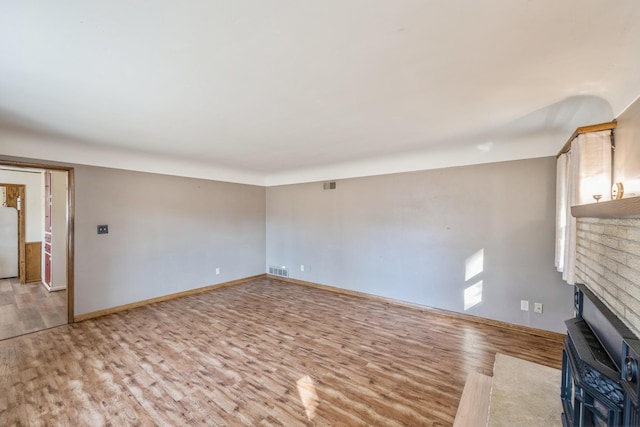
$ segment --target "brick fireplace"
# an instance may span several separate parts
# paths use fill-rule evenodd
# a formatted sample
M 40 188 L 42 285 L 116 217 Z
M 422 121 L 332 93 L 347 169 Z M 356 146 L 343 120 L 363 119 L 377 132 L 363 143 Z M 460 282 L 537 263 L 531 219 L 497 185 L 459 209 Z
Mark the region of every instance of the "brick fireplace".
M 576 215 L 573 207 L 572 212 L 577 218 L 576 261 L 576 288 L 575 301 L 576 317 L 566 321 L 568 335 L 564 342 L 563 359 L 563 377 L 561 389 L 564 426 L 640 426 L 640 420 L 640 294 L 640 218 L 619 218 Z M 597 204 L 595 208 L 610 215 L 607 211 L 612 203 Z M 631 200 L 636 205 L 640 200 Z
M 640 337 L 640 218 L 625 219 L 577 218 L 577 250 L 576 273 L 577 283 L 583 283 L 605 303 L 608 307 L 636 336 Z

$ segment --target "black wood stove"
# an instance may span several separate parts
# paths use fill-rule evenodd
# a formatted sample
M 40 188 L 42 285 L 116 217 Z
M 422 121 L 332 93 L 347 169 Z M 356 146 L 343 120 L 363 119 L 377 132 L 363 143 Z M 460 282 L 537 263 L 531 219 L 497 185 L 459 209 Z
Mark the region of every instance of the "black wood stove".
M 562 417 L 564 426 L 623 426 L 627 427 L 640 426 L 639 406 L 640 386 L 638 367 L 640 360 L 640 341 L 596 296 L 583 285 L 578 284 L 575 291 L 574 302 L 577 317 L 566 321 L 568 336 L 564 341 L 561 394 L 564 413 Z

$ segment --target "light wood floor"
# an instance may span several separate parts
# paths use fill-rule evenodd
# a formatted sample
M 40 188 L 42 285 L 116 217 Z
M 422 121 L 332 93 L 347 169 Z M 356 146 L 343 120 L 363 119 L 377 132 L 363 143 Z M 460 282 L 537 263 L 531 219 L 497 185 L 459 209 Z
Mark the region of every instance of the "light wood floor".
M 351 426 L 452 426 L 467 375 L 472 371 L 491 375 L 496 351 L 557 368 L 561 360 L 561 342 L 554 340 L 364 298 L 353 297 L 265 278 L 242 284 L 6 340 L 0 343 L 0 425 L 146 425 Z
M 21 285 L 17 277 L 12 279 L 0 279 L 0 340 L 65 324 L 67 323 L 67 302 L 66 291 L 48 292 L 41 283 L 36 283 Z

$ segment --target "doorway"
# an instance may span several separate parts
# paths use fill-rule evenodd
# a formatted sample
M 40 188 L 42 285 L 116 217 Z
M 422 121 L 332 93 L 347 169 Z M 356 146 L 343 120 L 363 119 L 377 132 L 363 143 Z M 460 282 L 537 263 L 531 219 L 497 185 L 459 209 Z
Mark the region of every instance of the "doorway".
M 73 168 L 41 164 L 35 164 L 0 160 L 0 178 L 15 175 L 17 180 L 31 178 L 31 185 L 39 186 L 30 193 L 28 186 L 22 197 L 19 211 L 26 220 L 26 226 L 18 243 L 19 269 L 17 277 L 13 272 L 0 275 L 0 339 L 32 332 L 73 322 L 73 256 L 74 180 Z M 45 189 L 45 177 L 48 171 L 49 180 L 52 172 L 58 177 L 57 190 L 53 195 L 58 218 L 45 218 L 45 208 L 51 200 Z M 6 235 L 15 235 L 10 225 Z M 48 234 L 44 224 L 48 222 L 49 226 Z M 36 175 L 38 184 L 32 184 Z M 55 220 L 52 231 L 51 220 Z M 3 227 L 0 221 L 0 234 Z

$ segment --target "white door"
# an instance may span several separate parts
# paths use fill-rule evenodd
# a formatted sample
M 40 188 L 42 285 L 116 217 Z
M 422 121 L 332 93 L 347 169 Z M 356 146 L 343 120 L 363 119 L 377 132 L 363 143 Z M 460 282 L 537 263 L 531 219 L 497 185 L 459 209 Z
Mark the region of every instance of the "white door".
M 18 212 L 15 208 L 5 207 L 0 207 L 0 278 L 18 277 Z

